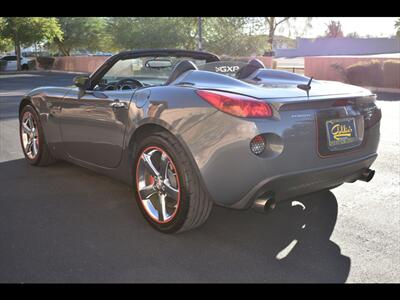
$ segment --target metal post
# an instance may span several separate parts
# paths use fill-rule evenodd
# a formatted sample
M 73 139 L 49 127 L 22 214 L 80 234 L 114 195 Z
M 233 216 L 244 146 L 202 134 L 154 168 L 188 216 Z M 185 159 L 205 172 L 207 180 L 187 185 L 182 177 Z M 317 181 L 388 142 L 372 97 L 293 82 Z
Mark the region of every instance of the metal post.
M 202 51 L 202 17 L 198 17 L 198 47 L 199 51 Z

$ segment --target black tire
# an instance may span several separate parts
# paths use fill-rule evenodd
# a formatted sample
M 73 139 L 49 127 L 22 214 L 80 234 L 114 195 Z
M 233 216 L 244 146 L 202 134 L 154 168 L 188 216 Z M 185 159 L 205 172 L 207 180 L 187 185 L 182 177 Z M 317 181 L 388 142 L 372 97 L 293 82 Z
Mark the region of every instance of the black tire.
M 37 166 L 46 166 L 55 162 L 56 161 L 49 151 L 46 141 L 41 123 L 38 115 L 36 111 L 32 105 L 28 104 L 22 108 L 19 118 L 19 125 L 20 141 L 23 153 L 25 157 L 29 164 Z M 37 155 L 33 158 L 29 157 L 26 152 L 23 145 L 22 128 L 22 121 L 23 117 L 26 112 L 30 112 L 36 124 L 39 138 L 39 145 Z
M 166 233 L 177 233 L 193 229 L 203 224 L 207 219 L 211 211 L 213 204 L 202 187 L 200 180 L 187 154 L 176 138 L 167 132 L 155 132 L 140 140 L 135 147 L 133 155 L 134 161 L 134 190 L 138 205 L 146 220 L 155 228 L 161 232 Z M 170 159 L 171 159 L 178 176 L 180 184 L 180 202 L 171 220 L 161 224 L 153 220 L 145 209 L 138 191 L 138 177 L 137 171 L 140 158 L 144 150 L 154 147 L 164 150 Z
M 28 64 L 24 64 L 21 66 L 21 70 L 29 70 L 29 68 Z

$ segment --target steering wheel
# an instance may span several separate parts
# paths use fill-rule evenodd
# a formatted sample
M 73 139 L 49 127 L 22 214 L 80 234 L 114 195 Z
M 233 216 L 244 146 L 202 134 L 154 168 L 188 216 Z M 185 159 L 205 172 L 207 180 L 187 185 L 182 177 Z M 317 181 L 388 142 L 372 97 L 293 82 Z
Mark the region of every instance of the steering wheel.
M 145 86 L 141 83 L 141 82 L 135 79 L 129 78 L 127 78 L 120 80 L 113 85 L 118 89 L 122 90 L 127 89 L 134 89 Z

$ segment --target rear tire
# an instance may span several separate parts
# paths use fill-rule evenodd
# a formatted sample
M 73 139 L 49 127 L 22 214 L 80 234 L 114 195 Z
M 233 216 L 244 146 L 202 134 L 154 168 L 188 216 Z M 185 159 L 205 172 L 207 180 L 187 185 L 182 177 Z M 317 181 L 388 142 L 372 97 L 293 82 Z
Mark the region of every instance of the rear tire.
M 48 148 L 45 138 L 42 126 L 38 115 L 36 111 L 32 105 L 28 104 L 22 108 L 19 119 L 20 129 L 20 140 L 22 149 L 25 157 L 29 164 L 37 166 L 45 166 L 54 163 L 55 161 Z M 32 137 L 32 142 L 29 144 L 30 137 Z M 31 120 L 29 121 L 29 117 Z
M 213 204 L 202 187 L 197 174 L 187 154 L 176 138 L 167 132 L 154 132 L 140 141 L 135 148 L 134 153 L 134 188 L 138 205 L 146 220 L 155 228 L 161 232 L 166 233 L 175 233 L 190 230 L 200 226 L 206 221 L 211 211 Z M 165 180 L 178 191 L 176 198 L 170 197 L 166 191 L 163 200 L 156 200 L 163 196 L 163 184 L 161 178 Z M 149 173 L 156 174 L 147 170 L 153 170 L 148 168 L 147 157 L 151 157 L 150 161 L 156 169 L 161 171 L 157 174 L 162 174 L 165 167 L 165 178 L 153 176 Z M 153 187 L 152 195 L 147 198 L 149 187 Z M 164 200 L 164 212 L 162 209 L 162 204 L 156 204 Z M 166 204 L 170 210 L 167 212 Z

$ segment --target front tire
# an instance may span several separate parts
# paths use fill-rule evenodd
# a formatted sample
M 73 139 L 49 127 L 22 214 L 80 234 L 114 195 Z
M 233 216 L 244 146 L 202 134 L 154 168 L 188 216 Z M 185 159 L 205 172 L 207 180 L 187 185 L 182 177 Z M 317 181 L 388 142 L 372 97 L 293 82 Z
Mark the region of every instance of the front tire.
M 23 152 L 26 159 L 31 165 L 40 166 L 45 166 L 50 164 L 55 161 L 48 148 L 44 135 L 43 129 L 40 122 L 39 116 L 36 111 L 32 105 L 28 104 L 22 108 L 20 115 L 19 121 L 20 125 L 20 140 Z
M 212 208 L 212 202 L 208 197 L 206 193 L 201 186 L 200 181 L 185 151 L 178 141 L 170 134 L 166 132 L 158 132 L 151 134 L 139 142 L 134 151 L 134 175 L 135 181 L 134 186 L 138 205 L 146 220 L 155 228 L 164 233 L 174 233 L 181 232 L 193 229 L 201 225 L 207 220 Z

